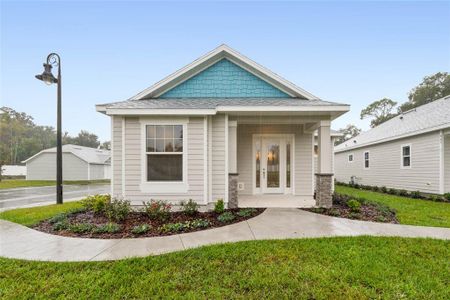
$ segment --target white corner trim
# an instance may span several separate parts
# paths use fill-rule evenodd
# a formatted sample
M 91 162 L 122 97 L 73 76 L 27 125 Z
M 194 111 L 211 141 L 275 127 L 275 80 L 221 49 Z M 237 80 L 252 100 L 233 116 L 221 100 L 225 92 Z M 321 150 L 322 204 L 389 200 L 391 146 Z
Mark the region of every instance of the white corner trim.
M 203 152 L 204 164 L 203 166 L 204 172 L 203 176 L 204 180 L 203 185 L 204 183 L 204 189 L 203 200 L 204 204 L 208 204 L 208 116 L 204 116 L 203 125 Z
M 212 124 L 212 116 L 207 116 L 208 120 L 208 170 L 208 202 L 213 202 L 212 180 L 212 152 Z
M 125 140 L 126 136 L 125 131 L 126 122 L 125 117 L 122 117 L 122 161 L 122 197 L 126 198 L 126 191 L 125 193 L 126 185 L 126 172 L 125 167 L 126 169 L 125 158 L 125 144 L 126 146 Z
M 114 133 L 114 116 L 112 116 L 110 117 L 111 125 L 111 166 L 111 176 L 110 174 L 111 180 L 110 178 L 111 197 L 114 197 L 114 186 L 115 182 L 114 173 Z
M 229 188 L 229 163 L 228 159 L 229 151 L 229 131 L 228 116 L 227 114 L 223 117 L 225 117 L 225 128 L 224 126 L 225 134 L 225 173 L 225 189 L 224 202 L 228 204 Z
M 440 139 L 439 148 L 439 158 L 440 164 L 439 169 L 440 167 L 439 176 L 439 193 L 444 195 L 445 191 L 445 182 L 444 178 L 445 174 L 445 163 L 444 165 L 445 159 L 445 143 L 445 136 L 443 130 L 440 130 L 440 134 L 439 135 Z M 450 177 L 449 179 L 446 180 L 450 180 Z
M 160 95 L 175 86 L 197 74 L 198 69 L 204 69 L 210 66 L 222 58 L 226 58 L 236 63 L 236 62 L 254 75 L 264 79 L 265 81 L 287 93 L 289 95 L 303 97 L 307 99 L 317 99 L 317 97 L 302 89 L 292 83 L 255 62 L 226 45 L 220 45 L 220 46 L 209 52 L 182 68 L 146 89 L 129 99 L 132 100 L 139 100 L 149 96 L 155 96 Z

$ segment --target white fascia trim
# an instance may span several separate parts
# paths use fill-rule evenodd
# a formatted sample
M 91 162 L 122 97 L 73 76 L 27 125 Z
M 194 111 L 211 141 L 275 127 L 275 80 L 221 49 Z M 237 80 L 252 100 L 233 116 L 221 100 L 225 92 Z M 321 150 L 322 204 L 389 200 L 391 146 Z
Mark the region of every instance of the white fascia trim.
M 220 45 L 220 46 L 204 55 L 158 82 L 150 87 L 144 90 L 131 98 L 129 100 L 139 100 L 160 89 L 162 90 L 157 93 L 159 95 L 167 91 L 168 89 L 173 88 L 170 84 L 174 80 L 210 60 L 211 60 L 211 64 L 206 65 L 208 66 L 223 58 L 227 58 L 247 65 L 258 72 L 253 72 L 248 68 L 244 68 L 247 70 L 261 78 L 261 75 L 255 73 L 260 73 L 275 82 L 271 83 L 267 80 L 271 85 L 275 85 L 288 94 L 292 96 L 297 96 L 304 97 L 309 100 L 316 99 L 319 98 L 295 85 L 264 67 L 260 65 L 226 45 Z M 188 79 L 193 76 L 191 73 L 191 76 L 186 78 L 178 84 Z M 168 85 L 167 89 L 164 88 L 165 85 Z
M 414 136 L 431 132 L 445 129 L 446 128 L 450 128 L 450 123 L 446 123 L 446 124 L 436 127 L 429 128 L 417 131 L 396 136 L 383 139 L 367 143 L 365 143 L 341 149 L 335 150 L 335 153 L 339 153 L 344 152 L 351 150 L 357 149 L 363 147 L 382 143 L 389 142 L 395 140 L 404 138 Z
M 217 110 L 213 109 L 144 109 L 140 108 L 134 109 L 117 109 L 111 108 L 106 110 L 106 115 L 202 115 L 200 116 L 207 115 L 215 115 Z
M 341 112 L 345 112 L 350 110 L 350 106 L 343 105 L 341 106 L 278 106 L 219 106 L 216 108 L 217 112 L 334 112 L 336 111 Z

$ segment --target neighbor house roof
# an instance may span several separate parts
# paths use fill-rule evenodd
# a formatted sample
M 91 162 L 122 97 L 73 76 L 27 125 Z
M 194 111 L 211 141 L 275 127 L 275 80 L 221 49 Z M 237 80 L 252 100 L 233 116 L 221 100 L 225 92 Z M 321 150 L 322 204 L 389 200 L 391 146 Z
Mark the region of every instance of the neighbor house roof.
M 442 129 L 450 128 L 450 95 L 445 97 L 415 108 L 399 115 L 391 119 L 368 131 L 364 132 L 357 136 L 335 147 L 335 152 L 340 152 L 358 148 L 370 145 L 389 141 L 411 136 Z
M 62 145 L 62 153 L 71 153 L 86 162 L 92 164 L 109 164 L 110 162 L 109 160 L 111 155 L 109 150 L 98 149 L 70 144 Z M 25 163 L 31 160 L 39 155 L 43 153 L 56 153 L 56 147 L 52 148 L 46 149 L 39 152 L 26 160 L 22 161 Z

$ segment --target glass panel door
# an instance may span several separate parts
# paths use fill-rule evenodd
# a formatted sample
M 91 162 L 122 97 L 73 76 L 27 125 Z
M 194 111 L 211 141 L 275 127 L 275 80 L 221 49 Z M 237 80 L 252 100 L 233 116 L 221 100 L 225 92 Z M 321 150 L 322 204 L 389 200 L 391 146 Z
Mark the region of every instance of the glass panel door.
M 283 160 L 284 156 L 281 148 L 285 146 L 281 144 L 281 139 L 269 138 L 264 138 L 263 141 L 261 164 L 262 170 L 261 175 L 261 182 L 263 193 L 284 193 L 284 186 L 283 186 L 285 171 L 285 164 L 281 163 Z

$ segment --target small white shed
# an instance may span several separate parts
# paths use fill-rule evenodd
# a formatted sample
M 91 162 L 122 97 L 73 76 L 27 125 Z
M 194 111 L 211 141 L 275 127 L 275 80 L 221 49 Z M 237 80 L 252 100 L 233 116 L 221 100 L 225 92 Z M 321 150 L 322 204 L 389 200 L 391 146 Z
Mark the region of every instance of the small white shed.
M 110 167 L 111 161 L 110 156 L 110 151 L 106 150 L 86 147 L 69 144 L 62 147 L 63 157 L 63 180 L 91 180 L 110 179 Z M 56 180 L 56 148 L 49 148 L 41 151 L 23 162 L 26 163 L 27 169 L 26 180 Z

